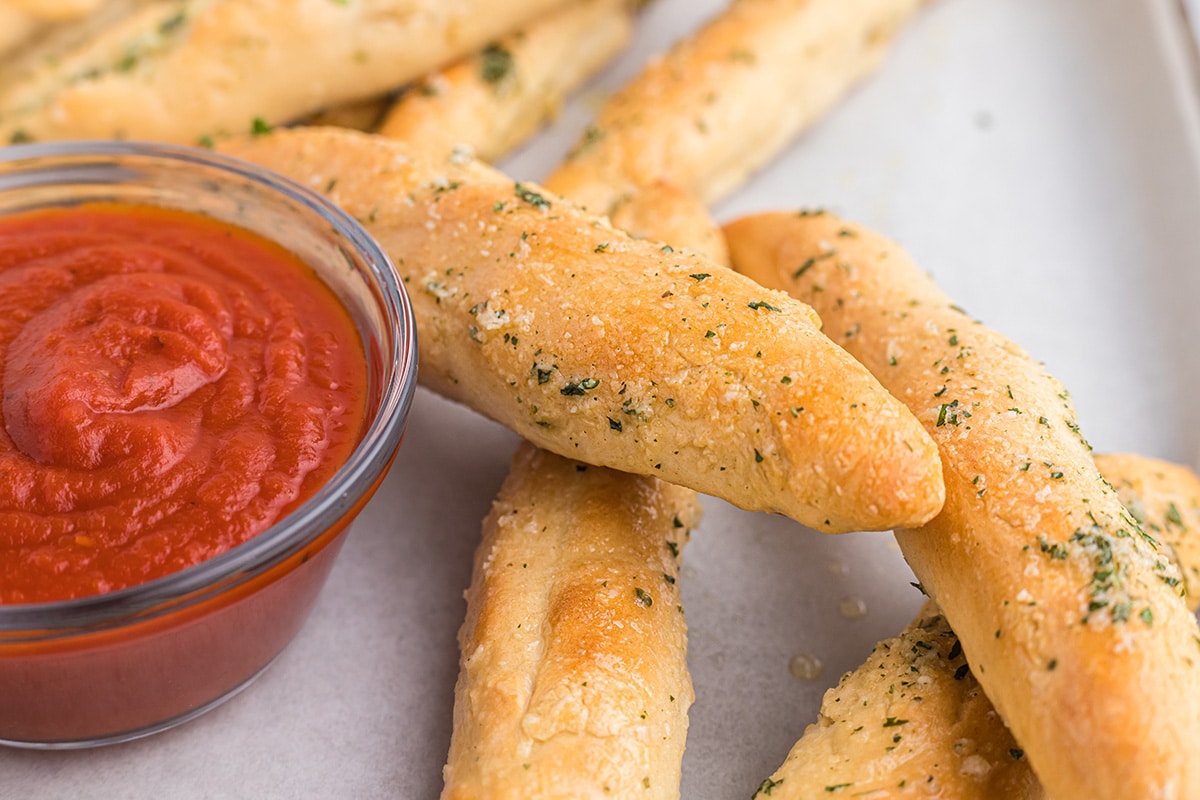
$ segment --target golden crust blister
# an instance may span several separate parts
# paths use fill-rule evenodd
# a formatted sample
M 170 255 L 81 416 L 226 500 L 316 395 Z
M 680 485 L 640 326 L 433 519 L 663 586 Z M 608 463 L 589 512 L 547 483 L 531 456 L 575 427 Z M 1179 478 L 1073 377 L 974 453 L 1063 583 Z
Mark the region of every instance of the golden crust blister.
M 725 227 L 737 269 L 816 305 L 832 338 L 847 347 L 911 408 L 937 441 L 944 463 L 947 500 L 941 515 L 920 529 L 896 532 L 903 554 L 960 637 L 974 673 L 1023 747 L 1051 797 L 1192 797 L 1200 791 L 1200 634 L 1180 595 L 1180 577 L 1097 472 L 1064 389 L 1016 345 L 965 315 L 894 243 L 826 214 L 778 213 L 742 219 Z
M 532 185 L 515 184 L 487 167 L 454 156 L 435 166 L 394 141 L 341 131 L 297 129 L 228 145 L 228 151 L 282 172 L 329 195 L 361 221 L 393 256 L 412 297 L 421 343 L 423 384 L 495 418 L 543 448 L 630 472 L 654 475 L 728 500 L 742 507 L 783 513 L 822 531 L 881 529 L 922 521 L 935 514 L 943 499 L 938 462 L 932 442 L 908 412 L 855 361 L 821 335 L 811 308 L 693 255 L 631 238 Z
M 694 493 L 651 477 L 630 475 L 561 458 L 523 443 L 514 456 L 511 471 L 484 525 L 483 540 L 477 550 L 466 619 L 459 635 L 462 665 L 455 694 L 454 728 L 442 797 L 448 800 L 537 800 L 614 797 L 678 798 L 680 765 L 693 693 L 685 662 L 686 630 L 677 582 L 679 554 L 701 513 Z

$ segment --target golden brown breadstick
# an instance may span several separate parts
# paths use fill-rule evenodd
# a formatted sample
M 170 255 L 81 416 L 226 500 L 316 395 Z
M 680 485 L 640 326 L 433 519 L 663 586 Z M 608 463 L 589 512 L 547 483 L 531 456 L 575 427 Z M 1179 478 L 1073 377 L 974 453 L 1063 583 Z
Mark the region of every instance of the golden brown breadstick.
M 809 726 L 784 763 L 762 786 L 774 800 L 820 796 L 827 786 L 843 786 L 854 793 L 886 792 L 889 797 L 940 797 L 957 800 L 1034 800 L 1045 795 L 1021 750 L 966 665 L 956 637 L 935 605 L 928 602 L 915 621 L 898 637 L 879 643 L 867 663 L 843 676 L 837 687 L 825 694 L 818 723 Z M 1200 479 L 1186 467 L 1134 454 L 1097 455 L 1094 459 L 1104 478 L 1115 486 L 1126 508 L 1160 541 L 1169 543 L 1188 571 L 1196 569 L 1194 531 L 1200 529 Z
M 665 178 L 708 203 L 721 197 L 776 154 L 795 135 L 841 97 L 850 86 L 878 64 L 894 31 L 924 0 L 734 0 L 723 13 L 650 65 L 633 81 L 610 99 L 567 161 L 546 180 L 546 187 L 600 214 L 611 214 L 618 201 L 654 179 Z
M 829 335 L 847 347 L 910 407 L 938 443 L 944 465 L 947 500 L 942 514 L 922 529 L 896 533 L 906 559 L 961 638 L 971 668 L 1022 746 L 1051 797 L 1130 798 L 1195 798 L 1200 793 L 1200 632 L 1180 597 L 1180 575 L 1127 511 L 1096 469 L 1065 390 L 1015 344 L 967 317 L 895 244 L 825 213 L 761 214 L 725 227 L 736 267 L 766 284 L 785 288 L 818 307 Z
M 491 40 L 562 4 L 566 0 L 523 0 L 496 4 L 479 0 L 373 0 L 369 2 L 331 2 L 327 0 L 218 0 L 194 5 L 173 0 L 142 4 L 97 35 L 26 61 L 27 69 L 8 71 L 0 88 L 0 142 L 17 135 L 35 139 L 126 137 L 193 143 L 205 136 L 247 132 L 266 125 L 288 122 L 334 104 L 375 96 L 478 49 Z
M 557 114 L 565 96 L 594 74 L 626 45 L 631 35 L 633 11 L 628 0 L 581 0 L 536 20 L 520 32 L 509 35 L 455 65 L 424 78 L 397 101 L 378 128 L 379 133 L 437 153 L 447 152 L 456 145 L 469 145 L 480 159 L 492 162 L 528 138 Z
M 783 800 L 832 796 L 898 798 L 941 798 L 945 800 L 1038 800 L 1045 795 L 1018 745 L 1000 719 L 965 662 L 959 640 L 932 601 L 899 636 L 880 642 L 863 665 L 842 677 L 837 686 L 825 692 L 818 721 L 808 727 L 779 769 L 761 784 L 755 796 Z
M 630 472 L 655 475 L 748 508 L 778 511 L 823 531 L 882 529 L 929 519 L 942 500 L 937 452 L 918 422 L 859 365 L 821 335 L 810 308 L 699 257 L 631 238 L 532 185 L 513 183 L 496 171 L 455 155 L 435 166 L 398 142 L 347 130 L 291 130 L 228 144 L 226 149 L 323 191 L 366 226 L 394 258 L 412 297 L 422 349 L 422 383 L 499 421 L 545 449 Z
M 1096 465 L 1107 480 L 1114 486 L 1124 505 L 1147 532 L 1165 546 L 1172 560 L 1179 566 L 1184 582 L 1187 605 L 1193 611 L 1200 607 L 1200 479 L 1194 471 L 1185 466 L 1134 454 L 1104 454 L 1095 456 Z
M 477 551 L 466 621 L 459 635 L 463 663 L 455 693 L 454 727 L 442 796 L 448 800 L 541 800 L 601 797 L 678 798 L 682 753 L 693 689 L 685 665 L 686 630 L 676 582 L 679 553 L 701 512 L 694 493 L 650 477 L 634 476 L 570 461 L 523 444 L 514 457 L 512 469 L 484 525 L 484 537 Z

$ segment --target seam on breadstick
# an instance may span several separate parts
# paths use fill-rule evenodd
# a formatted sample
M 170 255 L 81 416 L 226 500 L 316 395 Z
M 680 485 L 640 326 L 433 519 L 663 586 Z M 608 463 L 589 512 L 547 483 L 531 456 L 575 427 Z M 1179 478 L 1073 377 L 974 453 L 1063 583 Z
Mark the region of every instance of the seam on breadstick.
M 843 343 L 910 407 L 938 442 L 945 468 L 946 508 L 921 530 L 896 531 L 903 554 L 962 639 L 974 672 L 1027 753 L 1051 796 L 1178 798 L 1200 797 L 1200 632 L 1179 595 L 1180 577 L 1097 473 L 1065 389 L 1013 343 L 968 317 L 893 243 L 827 214 L 762 214 L 725 226 L 736 267 L 815 304 L 834 339 Z
M 821 530 L 884 529 L 909 520 L 927 520 L 941 504 L 940 468 L 932 443 L 910 414 L 858 364 L 819 333 L 811 308 L 695 256 L 636 241 L 559 199 L 460 157 L 435 166 L 393 141 L 350 132 L 293 130 L 228 145 L 228 150 L 322 190 L 365 225 L 393 256 L 412 296 L 422 348 L 422 382 L 502 422 L 543 448 L 632 472 L 653 475 L 722 497 L 742 507 L 782 512 Z

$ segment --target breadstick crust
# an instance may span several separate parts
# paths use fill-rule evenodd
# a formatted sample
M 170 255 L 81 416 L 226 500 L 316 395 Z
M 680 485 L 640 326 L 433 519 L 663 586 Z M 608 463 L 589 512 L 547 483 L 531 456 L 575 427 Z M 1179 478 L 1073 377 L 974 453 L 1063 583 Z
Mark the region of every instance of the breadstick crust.
M 1034 800 L 1046 796 L 1021 749 L 971 673 L 958 640 L 936 605 L 928 601 L 916 619 L 899 636 L 879 643 L 866 663 L 844 677 L 824 696 L 818 722 L 809 726 L 781 766 L 759 789 L 776 800 L 818 796 L 829 787 L 843 787 L 860 796 L 882 791 L 889 797 L 926 797 L 950 800 Z M 1135 454 L 1103 454 L 1094 459 L 1103 477 L 1115 487 L 1123 504 L 1150 534 L 1169 547 L 1192 583 L 1195 575 L 1195 532 L 1200 530 L 1200 478 L 1185 466 Z M 1195 594 L 1188 594 L 1189 610 L 1194 610 Z
M 611 216 L 612 224 L 636 238 L 687 248 L 709 260 L 727 267 L 729 263 L 728 249 L 719 224 L 712 218 L 704 204 L 682 188 L 664 180 L 659 180 L 643 187 L 618 203 Z
M 695 493 L 650 477 L 634 476 L 565 459 L 523 443 L 515 454 L 511 470 L 485 523 L 467 599 L 467 617 L 459 635 L 463 663 L 455 692 L 454 724 L 442 797 L 446 800 L 579 800 L 617 797 L 678 798 L 681 762 L 693 689 L 686 666 L 686 629 L 677 583 L 679 554 L 701 513 Z
M 3 5 L 9 6 L 21 11 L 37 19 L 49 22 L 65 22 L 89 15 L 94 12 L 104 4 L 105 0 L 4 0 Z
M 591 77 L 627 45 L 632 35 L 633 11 L 628 0 L 585 0 L 564 6 L 448 68 L 424 78 L 395 102 L 379 127 L 378 133 L 435 153 L 443 153 L 460 144 L 468 145 L 484 161 L 495 161 L 520 144 L 557 116 L 567 95 Z
M 609 99 L 565 163 L 545 181 L 546 187 L 600 214 L 611 214 L 618 201 L 654 179 L 667 179 L 711 204 L 739 185 L 838 100 L 854 83 L 877 67 L 893 34 L 924 0 L 734 0 L 717 18 L 646 66 L 640 75 Z
M 1046 795 L 1021 750 L 970 671 L 958 639 L 936 605 L 928 602 L 911 624 L 898 636 L 880 642 L 861 666 L 845 675 L 824 695 L 818 721 L 807 728 L 780 768 L 760 785 L 755 797 L 785 800 L 817 798 L 836 793 L 853 797 L 919 798 L 933 800 L 1040 800 Z
M 1184 583 L 1187 606 L 1192 612 L 1200 608 L 1200 480 L 1195 471 L 1183 465 L 1136 454 L 1121 453 L 1095 455 L 1095 462 L 1101 473 L 1114 487 L 1123 504 L 1148 533 L 1161 543 L 1180 570 Z
M 5 57 L 26 43 L 40 31 L 44 25 L 42 21 L 17 7 L 0 1 L 0 71 L 7 68 Z
M 274 169 L 328 195 L 365 226 L 393 258 L 411 297 L 421 345 L 423 384 L 506 425 L 544 449 L 624 471 L 651 475 L 720 497 L 744 508 L 780 512 L 821 531 L 884 529 L 935 515 L 943 497 L 936 449 L 917 421 L 858 364 L 821 334 L 811 308 L 689 253 L 634 239 L 531 184 L 516 184 L 483 164 L 455 155 L 436 165 L 396 141 L 330 129 L 282 131 L 225 145 L 226 151 Z
M 816 306 L 830 335 L 868 366 L 921 420 L 941 448 L 947 497 L 942 514 L 919 530 L 896 532 L 903 554 L 960 637 L 972 670 L 1023 748 L 1050 796 L 1104 798 L 1200 798 L 1200 634 L 1180 595 L 1181 578 L 1097 472 L 1066 391 L 1019 347 L 966 315 L 950 301 L 898 246 L 866 230 L 822 213 L 777 213 L 738 220 L 725 228 L 736 268 L 766 284 L 786 289 Z
M 19 136 L 37 140 L 122 137 L 193 143 L 206 137 L 249 132 L 257 125 L 284 123 L 337 104 L 375 96 L 481 48 L 487 42 L 561 5 L 564 0 L 521 0 L 496 4 L 477 0 L 358 0 L 342 4 L 325 0 L 201 0 L 193 4 L 166 2 L 142 5 L 92 38 L 27 62 L 28 68 L 6 76 L 0 89 L 0 142 Z

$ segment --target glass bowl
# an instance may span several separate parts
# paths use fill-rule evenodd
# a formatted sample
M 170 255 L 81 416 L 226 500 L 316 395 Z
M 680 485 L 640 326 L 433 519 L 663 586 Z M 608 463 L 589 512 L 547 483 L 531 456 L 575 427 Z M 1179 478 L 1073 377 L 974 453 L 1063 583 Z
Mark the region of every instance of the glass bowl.
M 279 243 L 313 268 L 347 308 L 360 335 L 367 362 L 368 396 L 361 438 L 349 458 L 323 487 L 269 528 L 240 545 L 195 566 L 128 588 L 69 601 L 0 605 L 0 744 L 41 748 L 87 747 L 138 738 L 189 720 L 239 692 L 271 663 L 302 625 L 314 603 L 351 523 L 382 481 L 400 443 L 416 387 L 416 334 L 410 304 L 386 256 L 356 222 L 315 193 L 258 167 L 200 149 L 129 142 L 72 142 L 0 148 L 0 214 L 96 201 L 151 205 L 204 214 L 231 223 Z

